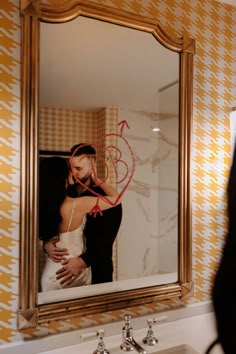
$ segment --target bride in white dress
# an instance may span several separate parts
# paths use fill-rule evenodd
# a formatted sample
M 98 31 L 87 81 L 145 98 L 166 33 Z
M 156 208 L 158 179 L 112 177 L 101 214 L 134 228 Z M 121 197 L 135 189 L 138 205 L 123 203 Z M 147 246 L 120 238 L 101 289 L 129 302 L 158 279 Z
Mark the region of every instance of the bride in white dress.
M 95 210 L 106 210 L 120 203 L 120 201 L 117 202 L 118 194 L 112 187 L 101 181 L 96 178 L 96 183 L 105 191 L 106 197 L 92 197 L 88 196 L 73 198 L 66 196 L 66 189 L 68 181 L 69 171 L 66 161 L 60 157 L 51 157 L 42 161 L 40 168 L 40 187 L 39 210 L 39 238 L 45 242 L 59 236 L 59 240 L 56 244 L 57 247 L 64 248 L 68 250 L 67 258 L 72 258 L 79 257 L 84 251 L 86 246 L 83 232 L 86 221 L 86 214 L 90 212 L 95 208 Z M 41 291 L 46 291 L 91 284 L 91 270 L 89 266 L 72 278 L 74 280 L 68 285 L 57 278 L 57 273 L 62 267 L 62 263 L 54 261 L 46 255 L 46 259 L 41 278 Z
M 91 284 L 91 267 L 88 267 L 82 271 L 79 276 L 76 277 L 69 286 L 60 283 L 60 281 L 56 277 L 56 273 L 61 267 L 61 263 L 54 262 L 47 254 L 41 278 L 41 287 L 42 291 L 47 291 L 60 289 L 78 286 Z M 71 231 L 70 232 L 71 223 L 74 213 L 75 206 L 76 200 L 74 200 L 71 216 L 67 231 L 59 234 L 59 241 L 56 243 L 57 247 L 63 248 L 67 248 L 69 253 L 68 258 L 79 257 L 85 250 L 85 242 L 83 232 L 86 220 L 86 216 L 85 215 L 81 225 L 77 228 Z

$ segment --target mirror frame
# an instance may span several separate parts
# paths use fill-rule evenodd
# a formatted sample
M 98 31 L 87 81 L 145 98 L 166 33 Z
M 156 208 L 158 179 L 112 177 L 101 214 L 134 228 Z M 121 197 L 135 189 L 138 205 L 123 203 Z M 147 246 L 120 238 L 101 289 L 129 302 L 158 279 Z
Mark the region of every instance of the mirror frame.
M 90 3 L 89 1 L 67 0 L 55 6 L 49 5 L 49 1 L 31 0 L 21 0 L 20 7 L 22 22 L 22 52 L 21 127 L 21 201 L 20 216 L 21 220 L 20 229 L 20 292 L 18 316 L 18 328 L 23 329 L 33 327 L 49 321 L 65 319 L 72 317 L 92 314 L 169 299 L 181 299 L 190 294 L 193 286 L 192 279 L 191 192 L 191 147 L 193 76 L 193 58 L 195 51 L 195 40 L 187 37 L 176 38 L 167 34 L 161 27 L 158 21 L 109 7 Z M 38 241 L 36 236 L 38 232 L 38 217 L 37 213 L 38 197 L 38 152 L 39 72 L 39 58 L 40 21 L 58 23 L 69 21 L 81 15 L 100 20 L 147 32 L 153 35 L 157 41 L 169 49 L 178 53 L 180 58 L 179 129 L 179 207 L 178 246 L 178 281 L 174 283 L 92 296 L 84 298 L 41 305 L 37 305 L 38 283 Z

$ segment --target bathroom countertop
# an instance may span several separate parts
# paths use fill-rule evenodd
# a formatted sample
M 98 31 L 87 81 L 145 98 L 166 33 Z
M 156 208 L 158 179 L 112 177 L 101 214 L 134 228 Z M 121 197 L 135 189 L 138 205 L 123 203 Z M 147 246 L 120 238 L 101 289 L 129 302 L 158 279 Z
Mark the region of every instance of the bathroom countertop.
M 184 345 L 191 347 L 199 354 L 204 354 L 208 346 L 216 337 L 216 332 L 214 326 L 214 320 L 213 313 L 207 313 L 201 315 L 190 317 L 175 321 L 162 323 L 153 326 L 153 330 L 156 338 L 158 339 L 158 343 L 150 348 L 142 343 L 142 339 L 146 336 L 147 330 L 146 328 L 137 330 L 133 327 L 134 339 L 145 349 L 148 354 L 155 353 L 172 347 Z M 39 352 L 41 354 L 92 354 L 97 347 L 98 339 L 94 340 L 90 340 L 86 342 L 49 351 Z M 105 337 L 104 338 L 106 349 L 112 354 L 119 354 L 124 353 L 120 348 L 122 338 L 121 334 Z M 212 351 L 212 354 L 223 354 L 223 352 L 218 344 Z M 190 353 L 190 351 L 185 351 L 184 349 L 183 353 Z M 177 350 L 170 352 L 174 354 Z M 136 353 L 136 351 L 132 351 L 132 353 Z

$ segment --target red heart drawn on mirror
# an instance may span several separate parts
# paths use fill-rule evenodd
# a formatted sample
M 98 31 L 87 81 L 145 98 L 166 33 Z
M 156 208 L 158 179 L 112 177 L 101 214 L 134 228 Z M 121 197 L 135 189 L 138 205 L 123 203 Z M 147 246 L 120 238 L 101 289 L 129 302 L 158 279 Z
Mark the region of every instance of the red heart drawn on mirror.
M 124 120 L 118 124 L 121 128 L 119 133 L 113 133 L 104 135 L 96 144 L 85 144 L 81 145 L 75 150 L 70 159 L 71 166 L 73 166 L 73 157 L 77 156 L 79 150 L 86 146 L 90 146 L 94 147 L 96 151 L 103 151 L 105 158 L 97 154 L 87 154 L 81 158 L 90 157 L 91 168 L 96 181 L 97 174 L 94 162 L 94 158 L 100 161 L 104 167 L 105 172 L 105 176 L 102 182 L 105 182 L 111 173 L 115 174 L 117 184 L 123 183 L 122 188 L 114 203 L 106 196 L 100 194 L 93 190 L 82 182 L 77 178 L 75 178 L 77 183 L 79 183 L 83 188 L 87 190 L 93 195 L 104 200 L 112 205 L 116 205 L 128 187 L 132 179 L 135 169 L 135 161 L 133 153 L 131 148 L 127 140 L 123 135 L 123 131 L 125 126 L 129 128 L 128 123 Z M 117 142 L 117 146 L 111 144 L 106 146 L 106 140 L 109 139 L 114 139 L 114 137 Z M 91 212 L 97 214 L 98 210 L 98 205 L 96 205 Z M 122 145 L 122 151 L 117 147 Z M 100 185 L 95 183 L 95 187 Z M 107 161 L 109 161 L 109 166 L 107 162 Z

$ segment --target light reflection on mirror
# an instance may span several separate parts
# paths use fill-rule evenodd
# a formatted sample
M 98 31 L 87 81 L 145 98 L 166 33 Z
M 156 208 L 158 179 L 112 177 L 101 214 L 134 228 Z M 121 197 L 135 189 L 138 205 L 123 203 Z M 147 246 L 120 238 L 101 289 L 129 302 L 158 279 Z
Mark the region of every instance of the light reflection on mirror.
M 112 283 L 99 284 L 44 293 L 39 292 L 39 303 L 55 302 L 61 300 L 148 286 L 176 282 L 178 277 L 178 185 L 179 87 L 179 54 L 171 51 L 162 46 L 151 34 L 144 32 L 84 17 L 80 17 L 72 21 L 61 24 L 40 23 L 40 107 L 39 130 L 39 150 L 68 152 L 74 144 L 83 143 L 96 144 L 103 135 L 117 134 L 120 130 L 119 122 L 126 121 L 128 125 L 124 127 L 123 135 L 131 147 L 135 161 L 135 170 L 131 182 L 126 190 L 122 201 L 123 211 L 122 223 L 113 248 L 113 260 L 114 270 Z M 131 168 L 132 160 L 126 145 L 118 137 L 115 142 L 128 164 Z M 116 185 L 120 192 L 125 187 L 125 182 Z M 116 184 L 115 176 L 111 174 L 108 181 Z M 40 270 L 44 266 L 40 255 Z M 122 175 L 123 171 L 118 167 L 118 172 Z

